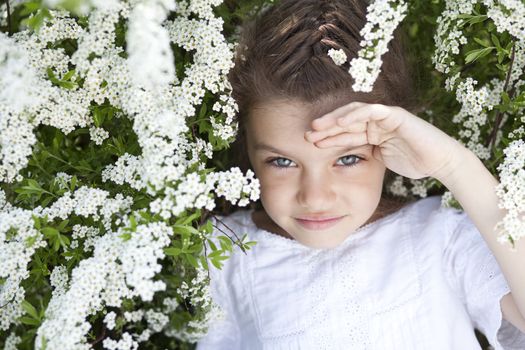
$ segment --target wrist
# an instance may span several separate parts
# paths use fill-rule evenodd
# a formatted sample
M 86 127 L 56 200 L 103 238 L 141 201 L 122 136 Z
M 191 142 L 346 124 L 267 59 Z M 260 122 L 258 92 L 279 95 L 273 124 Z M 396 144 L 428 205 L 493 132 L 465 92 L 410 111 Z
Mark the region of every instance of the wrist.
M 456 187 L 461 183 L 462 179 L 468 178 L 470 171 L 477 171 L 474 169 L 481 167 L 486 170 L 480 159 L 470 150 L 462 145 L 456 140 L 453 141 L 457 144 L 450 152 L 451 159 L 440 171 L 433 176 L 452 192 L 454 192 Z

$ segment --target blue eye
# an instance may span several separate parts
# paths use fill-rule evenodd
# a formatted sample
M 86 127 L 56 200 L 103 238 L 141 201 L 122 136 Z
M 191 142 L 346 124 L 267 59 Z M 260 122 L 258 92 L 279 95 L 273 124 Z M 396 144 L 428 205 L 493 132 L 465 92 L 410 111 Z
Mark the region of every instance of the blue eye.
M 357 165 L 363 158 L 355 155 L 348 155 L 342 157 L 338 159 L 338 165 L 346 167 L 352 167 Z M 268 160 L 267 163 L 274 167 L 283 169 L 290 168 L 293 162 L 287 158 L 277 157 Z M 339 161 L 342 161 L 342 164 L 339 164 Z
M 278 168 L 288 168 L 290 163 L 292 163 L 292 161 L 288 159 L 284 158 L 273 158 L 268 161 L 272 166 L 274 166 Z
M 349 155 L 339 158 L 339 160 L 343 160 L 343 161 L 341 165 L 350 167 L 355 166 L 364 158 L 354 155 Z M 353 160 L 355 161 L 352 161 Z

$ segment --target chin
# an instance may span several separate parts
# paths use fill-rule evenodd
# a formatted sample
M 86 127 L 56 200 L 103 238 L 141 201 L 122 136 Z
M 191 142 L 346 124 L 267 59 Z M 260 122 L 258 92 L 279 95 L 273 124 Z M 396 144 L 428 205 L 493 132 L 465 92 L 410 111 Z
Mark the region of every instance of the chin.
M 343 237 L 343 238 L 331 241 L 315 242 L 306 242 L 298 241 L 302 244 L 308 247 L 315 249 L 331 249 L 336 247 L 343 243 L 346 238 L 347 237 Z

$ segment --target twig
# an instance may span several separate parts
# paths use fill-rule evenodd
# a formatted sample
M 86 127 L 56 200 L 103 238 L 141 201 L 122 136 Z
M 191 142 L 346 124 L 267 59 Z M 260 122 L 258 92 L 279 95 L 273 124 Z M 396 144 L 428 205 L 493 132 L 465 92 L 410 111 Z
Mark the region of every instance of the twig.
M 496 115 L 495 125 L 489 137 L 486 142 L 486 146 L 489 148 L 489 152 L 491 152 L 494 145 L 498 130 L 501 122 L 503 118 L 503 114 L 500 109 Z M 508 72 L 507 73 L 506 80 L 504 86 L 503 91 L 506 92 L 509 84 L 512 71 L 513 64 L 515 59 L 515 51 L 516 45 L 514 44 L 512 48 L 511 58 Z M 509 97 L 512 98 L 514 91 L 514 89 L 509 93 Z
M 234 234 L 237 239 L 237 241 L 240 241 L 239 237 L 236 234 L 234 230 L 233 230 L 221 220 L 219 219 L 214 215 L 213 216 L 214 218 L 222 224 L 230 231 Z M 235 242 L 227 233 L 217 226 L 216 225 L 212 225 L 231 239 L 234 244 L 236 244 L 236 240 Z M 244 248 L 239 244 L 237 244 L 244 253 L 247 254 Z
M 11 299 L 12 300 L 10 300 L 6 303 L 4 305 L 0 305 L 0 309 L 4 308 L 6 306 L 15 300 L 16 296 L 15 294 Z
M 203 245 L 204 247 L 205 257 L 206 263 L 208 260 L 207 251 L 206 244 L 204 241 Z M 209 269 L 207 269 L 208 280 L 209 279 L 211 279 Z
M 106 334 L 106 327 L 103 323 L 102 328 L 102 332 L 94 341 L 90 343 L 90 345 L 94 345 L 98 343 L 102 340 L 103 340 Z
M 242 246 L 235 242 L 237 242 L 238 241 L 233 240 L 231 236 L 230 237 L 227 233 L 217 226 L 213 225 L 213 227 L 214 227 L 220 231 L 224 234 L 235 244 L 239 246 L 242 251 L 246 254 L 246 252 Z

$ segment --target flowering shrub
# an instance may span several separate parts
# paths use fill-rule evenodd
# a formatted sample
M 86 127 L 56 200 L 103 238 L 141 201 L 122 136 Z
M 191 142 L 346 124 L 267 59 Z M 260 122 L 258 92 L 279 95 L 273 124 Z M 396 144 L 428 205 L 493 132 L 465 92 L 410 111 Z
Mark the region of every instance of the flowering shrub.
M 70 2 L 11 2 L 9 29 L 18 23 L 18 30 L 12 35 L 0 34 L 0 144 L 0 179 L 3 183 L 0 195 L 0 338 L 7 348 L 86 349 L 93 346 L 111 349 L 133 349 L 144 343 L 170 347 L 195 341 L 220 312 L 210 301 L 206 269 L 209 262 L 219 267 L 235 244 L 247 250 L 253 244 L 240 237 L 222 236 L 220 248 L 211 244 L 212 251 L 204 254 L 203 245 L 212 229 L 211 221 L 201 220 L 215 205 L 215 198 L 221 196 L 240 207 L 258 198 L 258 182 L 251 173 L 243 174 L 236 168 L 217 172 L 206 163 L 216 151 L 225 148 L 234 137 L 237 125 L 233 120 L 236 109 L 225 76 L 232 64 L 233 46 L 222 36 L 223 21 L 211 11 L 221 1 L 100 1 Z
M 208 220 L 219 198 L 241 207 L 259 198 L 259 183 L 252 172 L 242 174 L 238 168 L 225 169 L 213 155 L 227 148 L 237 133 L 236 106 L 226 75 L 232 66 L 236 23 L 267 5 L 271 0 L 228 1 L 225 5 L 221 0 L 49 0 L 41 1 L 9 1 L 0 6 L 0 231 L 0 345 L 7 349 L 86 349 L 189 348 L 223 312 L 209 299 L 208 263 L 219 267 L 237 245 L 244 252 L 256 243 L 228 231 L 211 241 L 212 221 Z M 369 91 L 381 68 L 381 59 L 395 30 L 400 24 L 409 35 L 412 63 L 421 77 L 417 96 L 424 106 L 417 114 L 434 123 L 473 151 L 502 182 L 496 191 L 509 214 L 498 227 L 500 242 L 516 242 L 525 232 L 521 213 L 525 206 L 525 150 L 523 145 L 525 96 L 523 70 L 525 63 L 525 5 L 519 0 L 491 1 L 412 1 L 376 0 L 370 5 L 359 56 L 352 59 L 349 73 L 356 79 L 355 90 Z M 421 196 L 445 192 L 443 204 L 458 206 L 450 194 L 434 179 L 411 180 L 397 176 L 388 189 L 399 196 Z M 349 58 L 335 50 L 328 53 L 339 66 Z M 213 251 L 206 251 L 205 241 Z

